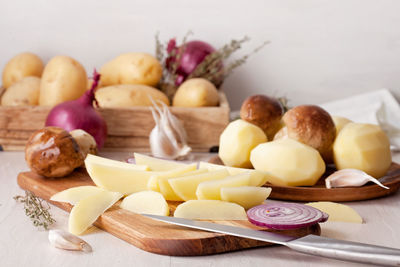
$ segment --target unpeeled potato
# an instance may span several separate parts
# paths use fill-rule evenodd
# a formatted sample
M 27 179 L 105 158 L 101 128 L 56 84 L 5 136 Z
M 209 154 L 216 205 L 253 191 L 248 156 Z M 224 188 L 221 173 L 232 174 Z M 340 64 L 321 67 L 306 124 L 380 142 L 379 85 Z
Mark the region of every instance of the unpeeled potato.
M 167 97 L 164 93 L 157 89 L 149 86 L 143 85 L 122 84 L 120 85 L 116 85 L 104 87 L 101 88 L 96 91 L 95 95 L 100 107 L 107 108 L 119 108 L 123 107 L 144 106 L 152 106 L 152 103 L 150 97 L 155 101 L 159 100 L 163 102 L 167 105 L 169 105 L 169 101 Z
M 85 93 L 87 85 L 87 77 L 85 69 L 79 62 L 72 58 L 67 56 L 56 56 L 51 59 L 46 66 L 43 72 L 40 89 L 40 93 L 39 104 L 43 106 L 54 106 L 62 102 L 76 99 Z
M 120 55 L 112 60 L 103 65 L 100 71 L 101 77 L 101 82 L 102 86 L 106 86 L 120 84 L 140 84 L 152 86 L 156 86 L 162 77 L 162 67 L 160 63 L 156 58 L 149 54 L 143 53 L 126 53 Z
M 184 81 L 186 82 L 182 83 L 176 92 L 173 101 L 173 106 L 186 107 L 194 107 L 213 106 L 217 106 L 219 103 L 219 97 L 218 92 L 215 86 L 209 81 L 205 79 L 201 78 L 194 78 Z
M 13 84 L 6 90 L 1 99 L 1 105 L 6 106 L 19 106 L 34 105 L 38 105 L 39 99 L 40 82 L 40 78 L 31 76 L 29 77 L 25 77 Z
M 25 52 L 17 55 L 8 62 L 4 68 L 2 76 L 2 82 L 4 87 L 7 88 L 16 82 L 27 76 L 32 76 L 41 77 L 43 70 L 43 62 L 38 56 L 34 54 L 29 52 Z

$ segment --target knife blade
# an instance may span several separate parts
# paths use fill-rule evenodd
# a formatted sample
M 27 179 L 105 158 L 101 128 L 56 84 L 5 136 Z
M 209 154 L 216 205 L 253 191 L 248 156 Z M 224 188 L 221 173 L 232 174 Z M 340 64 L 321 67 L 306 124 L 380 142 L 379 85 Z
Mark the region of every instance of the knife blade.
M 309 235 L 299 238 L 276 233 L 226 225 L 202 221 L 197 221 L 188 219 L 173 217 L 145 214 L 141 215 L 160 221 L 190 228 L 213 232 L 226 234 L 239 237 L 252 239 L 286 246 L 296 251 L 312 255 L 348 261 L 389 266 L 400 266 L 400 249 L 398 249 L 368 244 L 335 239 L 313 235 Z

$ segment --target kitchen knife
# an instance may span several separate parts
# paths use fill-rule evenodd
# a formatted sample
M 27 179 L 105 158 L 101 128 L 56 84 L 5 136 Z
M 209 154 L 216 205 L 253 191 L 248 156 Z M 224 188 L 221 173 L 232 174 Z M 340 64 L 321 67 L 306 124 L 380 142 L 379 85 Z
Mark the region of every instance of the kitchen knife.
M 400 249 L 391 248 L 341 240 L 317 236 L 311 234 L 300 238 L 264 231 L 255 230 L 244 228 L 224 225 L 201 221 L 197 221 L 175 217 L 161 216 L 156 215 L 142 214 L 143 215 L 156 220 L 181 226 L 197 229 L 257 240 L 286 246 L 296 251 L 308 254 L 342 260 L 364 263 L 391 266 L 400 266 Z

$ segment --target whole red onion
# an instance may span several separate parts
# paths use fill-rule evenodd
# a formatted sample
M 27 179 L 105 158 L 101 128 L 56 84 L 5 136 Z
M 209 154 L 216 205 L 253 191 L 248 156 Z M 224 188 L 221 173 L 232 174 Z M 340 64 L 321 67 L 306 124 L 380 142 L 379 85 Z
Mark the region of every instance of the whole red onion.
M 94 69 L 94 75 L 93 79 L 94 81 L 90 90 L 86 91 L 80 98 L 75 100 L 64 102 L 54 107 L 50 112 L 47 117 L 45 125 L 48 126 L 57 126 L 69 131 L 80 129 L 84 130 L 90 134 L 95 138 L 98 147 L 101 148 L 104 144 L 107 134 L 107 127 L 105 121 L 92 105 L 95 100 L 95 90 L 98 84 L 100 76 Z
M 171 39 L 168 44 L 167 50 L 170 54 L 173 50 L 177 54 L 180 49 L 184 49 L 179 62 L 176 72 L 177 76 L 176 85 L 180 85 L 196 68 L 206 57 L 208 55 L 216 50 L 209 44 L 205 42 L 197 40 L 186 42 L 184 46 L 176 47 L 176 43 L 175 39 Z M 172 63 L 176 61 L 176 55 L 167 59 L 166 64 L 170 70 L 172 66 Z

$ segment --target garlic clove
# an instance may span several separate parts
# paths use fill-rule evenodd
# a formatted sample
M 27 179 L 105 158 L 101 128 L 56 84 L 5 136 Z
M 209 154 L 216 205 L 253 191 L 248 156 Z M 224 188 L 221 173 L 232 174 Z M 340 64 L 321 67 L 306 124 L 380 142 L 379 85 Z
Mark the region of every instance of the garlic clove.
M 386 189 L 389 189 L 389 187 L 385 186 L 381 183 L 375 178 L 360 170 L 356 169 L 343 169 L 338 171 L 337 171 L 332 174 L 325 179 L 326 188 L 330 189 L 336 187 L 357 187 L 362 186 L 369 182 L 372 182 Z
M 49 234 L 48 237 L 50 242 L 54 247 L 62 249 L 69 250 L 88 252 L 92 252 L 92 249 L 90 245 L 86 242 L 80 238 L 76 236 L 65 231 L 59 230 L 49 230 Z

